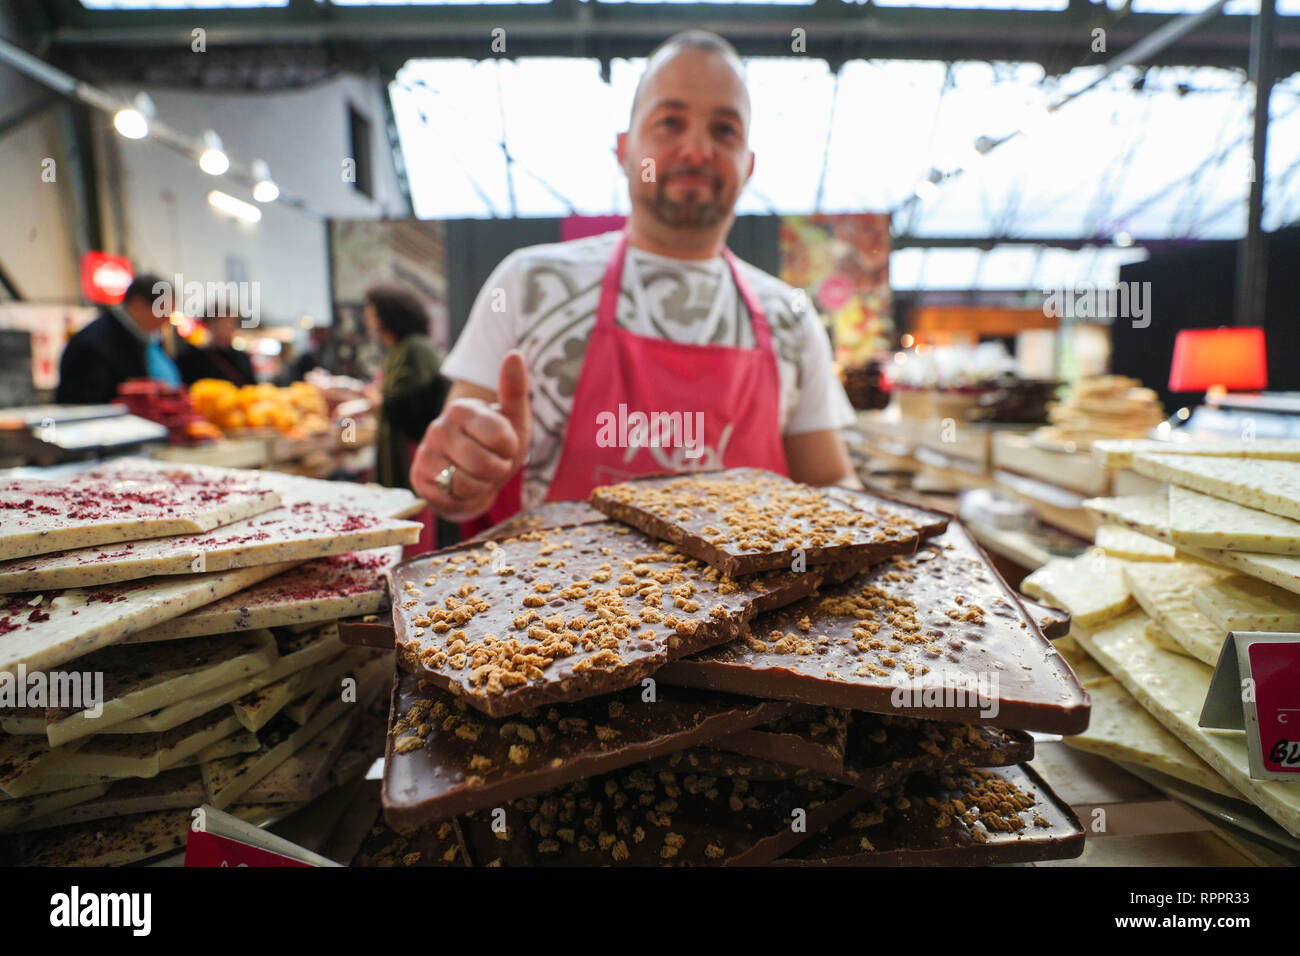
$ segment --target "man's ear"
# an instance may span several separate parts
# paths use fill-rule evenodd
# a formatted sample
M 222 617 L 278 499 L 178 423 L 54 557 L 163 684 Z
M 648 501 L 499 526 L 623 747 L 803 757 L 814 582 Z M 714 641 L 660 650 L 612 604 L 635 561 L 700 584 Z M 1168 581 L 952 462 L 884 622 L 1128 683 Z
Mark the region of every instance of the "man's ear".
M 616 138 L 616 153 L 620 167 L 626 168 L 626 145 L 628 132 L 620 132 Z
M 748 166 L 748 170 L 745 178 L 747 183 L 752 177 L 755 165 L 755 155 L 751 150 Z

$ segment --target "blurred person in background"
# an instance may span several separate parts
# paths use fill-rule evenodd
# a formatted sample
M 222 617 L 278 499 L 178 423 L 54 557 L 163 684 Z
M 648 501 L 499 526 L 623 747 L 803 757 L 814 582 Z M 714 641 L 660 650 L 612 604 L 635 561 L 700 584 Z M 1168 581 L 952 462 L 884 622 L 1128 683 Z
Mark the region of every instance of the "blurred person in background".
M 365 294 L 365 321 L 370 337 L 381 345 L 384 353 L 380 384 L 383 403 L 379 413 L 376 440 L 376 480 L 386 487 L 409 488 L 409 467 L 414 445 L 423 434 L 423 426 L 411 433 L 400 426 L 408 421 L 402 415 L 396 422 L 390 414 L 390 407 L 405 407 L 413 395 L 424 395 L 440 380 L 441 356 L 429 337 L 429 319 L 426 306 L 419 296 L 407 287 L 395 284 L 373 286 Z M 435 409 L 424 426 L 437 414 Z
M 181 373 L 162 345 L 162 331 L 171 318 L 154 307 L 159 288 L 167 284 L 155 275 L 137 276 L 130 284 L 120 305 L 106 306 L 96 318 L 74 335 L 66 345 L 60 363 L 60 378 L 54 400 L 60 404 L 102 404 L 112 401 L 123 381 L 148 377 L 176 387 L 182 383 Z
M 204 378 L 226 380 L 238 386 L 257 384 L 250 359 L 245 351 L 233 347 L 233 339 L 239 324 L 239 316 L 220 306 L 209 307 L 204 317 L 204 322 L 210 334 L 210 341 L 205 347 L 199 348 L 186 343 L 181 344 L 176 361 L 182 377 L 187 385 Z
M 289 367 L 287 381 L 303 381 L 307 373 L 317 368 L 323 368 L 329 372 L 333 372 L 332 363 L 329 357 L 331 333 L 331 326 L 314 326 L 310 332 L 308 345 L 301 355 L 297 356 Z

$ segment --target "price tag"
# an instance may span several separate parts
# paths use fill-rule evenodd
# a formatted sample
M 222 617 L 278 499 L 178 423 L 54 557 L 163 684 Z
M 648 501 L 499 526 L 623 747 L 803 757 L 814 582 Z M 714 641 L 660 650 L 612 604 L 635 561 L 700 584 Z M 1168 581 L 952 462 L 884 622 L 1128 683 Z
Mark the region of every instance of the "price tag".
M 1246 738 L 1251 779 L 1300 782 L 1300 633 L 1230 632 L 1227 637 L 1215 670 L 1199 722 L 1201 727 L 1243 731 Z
M 209 832 L 191 828 L 187 839 L 185 867 L 309 867 L 311 864 Z

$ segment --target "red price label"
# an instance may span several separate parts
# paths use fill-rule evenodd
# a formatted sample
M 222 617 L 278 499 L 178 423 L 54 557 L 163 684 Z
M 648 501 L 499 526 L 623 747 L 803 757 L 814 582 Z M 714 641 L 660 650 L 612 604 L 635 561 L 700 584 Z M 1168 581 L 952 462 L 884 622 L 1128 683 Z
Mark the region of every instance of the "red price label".
M 185 867 L 309 867 L 309 864 L 205 831 L 191 829 L 188 835 L 185 862 Z
M 1261 642 L 1252 643 L 1248 649 L 1251 675 L 1255 683 L 1255 702 L 1264 768 L 1271 772 L 1300 774 L 1300 642 Z

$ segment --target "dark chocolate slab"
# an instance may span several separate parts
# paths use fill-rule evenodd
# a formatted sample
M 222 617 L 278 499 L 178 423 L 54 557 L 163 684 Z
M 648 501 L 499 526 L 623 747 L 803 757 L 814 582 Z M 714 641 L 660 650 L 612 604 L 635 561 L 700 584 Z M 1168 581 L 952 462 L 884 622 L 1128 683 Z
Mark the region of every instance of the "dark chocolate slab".
M 477 808 L 498 806 L 508 800 L 549 790 L 567 783 L 701 743 L 790 714 L 798 705 L 715 694 L 684 688 L 659 688 L 654 702 L 646 702 L 639 686 L 598 698 L 552 705 L 507 718 L 488 718 L 456 698 L 408 674 L 400 674 L 394 692 L 383 788 L 383 806 L 387 822 L 403 831 Z
M 388 827 L 381 813 L 377 818 L 351 865 L 361 867 L 466 867 L 470 865 L 458 822 L 453 819 L 431 824 L 408 833 L 399 833 Z
M 671 660 L 733 640 L 756 614 L 811 594 L 821 582 L 827 566 L 763 574 L 738 581 L 626 526 L 610 522 L 559 529 L 543 529 L 512 538 L 416 558 L 393 569 L 394 619 L 400 667 L 455 693 L 480 711 L 498 718 L 548 703 L 577 700 L 634 686 Z
M 759 865 L 770 862 L 856 807 L 870 795 L 813 777 L 790 780 L 766 781 L 663 770 L 652 772 L 643 764 L 575 782 L 558 789 L 508 802 L 503 816 L 484 809 L 459 818 L 473 864 L 484 866 L 560 866 Z M 796 813 L 801 811 L 806 829 L 796 829 Z M 505 827 L 499 833 L 493 827 L 494 818 Z
M 825 775 L 837 774 L 844 770 L 850 713 L 836 708 L 817 708 L 793 713 L 776 721 L 718 739 L 712 746 L 731 752 L 792 765 Z
M 947 774 L 914 776 L 897 789 L 872 797 L 854 813 L 839 819 L 776 862 L 780 866 L 973 866 L 1075 858 L 1083 852 L 1084 831 L 1075 815 L 1028 766 L 1015 766 Z
M 871 565 L 893 555 L 913 552 L 919 539 L 943 530 L 947 517 L 865 492 L 849 494 L 803 485 L 776 474 L 756 469 L 731 469 L 725 471 L 638 479 L 592 490 L 590 501 L 593 507 L 652 536 L 670 542 L 686 553 L 732 576 L 794 566 L 796 560 L 813 565 L 852 560 Z
M 955 722 L 1070 734 L 1087 728 L 1091 699 L 963 528 L 956 523 L 913 556 L 895 558 L 848 581 L 754 620 L 750 634 L 726 645 L 668 664 L 655 675 L 660 682 L 818 705 Z
M 955 724 L 905 717 L 854 712 L 849 717 L 841 766 L 828 769 L 826 759 L 808 761 L 807 741 L 792 733 L 774 734 L 765 753 L 744 751 L 790 769 L 793 773 L 808 772 L 871 792 L 894 786 L 914 774 L 953 771 L 959 768 L 1005 766 L 1032 760 L 1034 753 L 1033 738 L 1023 732 L 976 725 Z M 718 749 L 730 749 L 735 735 L 709 745 Z M 749 773 L 773 777 L 772 768 L 754 766 Z M 765 728 L 755 728 L 750 735 L 762 733 Z

